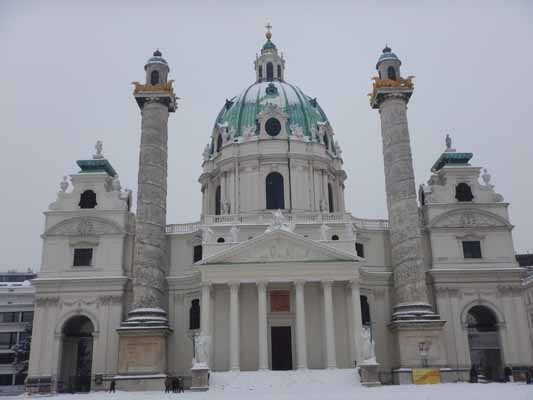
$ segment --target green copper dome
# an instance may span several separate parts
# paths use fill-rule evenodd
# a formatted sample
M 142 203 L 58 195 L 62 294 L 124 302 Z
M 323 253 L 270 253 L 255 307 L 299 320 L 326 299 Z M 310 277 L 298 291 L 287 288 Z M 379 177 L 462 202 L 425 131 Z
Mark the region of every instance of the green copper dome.
M 311 140 L 316 140 L 318 125 L 328 122 L 326 115 L 315 99 L 306 95 L 297 87 L 286 82 L 275 81 L 271 82 L 258 82 L 251 85 L 241 94 L 227 101 L 217 117 L 215 126 L 225 127 L 232 133 L 234 138 L 242 137 L 245 131 L 253 130 L 257 136 L 257 114 L 267 107 L 275 106 L 288 115 L 287 130 L 290 135 L 300 132 Z

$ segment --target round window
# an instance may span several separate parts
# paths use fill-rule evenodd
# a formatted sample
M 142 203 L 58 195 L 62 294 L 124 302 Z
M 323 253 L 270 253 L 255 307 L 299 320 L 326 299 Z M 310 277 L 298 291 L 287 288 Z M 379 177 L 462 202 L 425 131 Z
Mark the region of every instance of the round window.
M 272 137 L 276 136 L 280 133 L 281 129 L 281 124 L 279 120 L 275 118 L 271 118 L 266 121 L 265 125 L 265 129 L 268 135 L 272 136 Z

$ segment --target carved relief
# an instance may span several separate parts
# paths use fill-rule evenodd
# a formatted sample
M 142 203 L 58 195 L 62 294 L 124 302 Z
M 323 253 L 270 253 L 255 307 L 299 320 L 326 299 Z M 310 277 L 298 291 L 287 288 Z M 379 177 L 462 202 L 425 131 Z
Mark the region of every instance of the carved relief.
M 467 211 L 456 212 L 437 217 L 437 218 L 429 224 L 433 227 L 462 227 L 460 228 L 469 227 L 479 227 L 508 226 L 509 224 L 500 217 L 495 215 L 491 215 L 487 213 L 482 213 L 478 211 L 466 210 Z
M 57 296 L 42 296 L 40 297 L 36 297 L 35 302 L 35 304 L 39 307 L 57 306 L 59 303 L 59 297 Z
M 46 236 L 89 236 L 111 234 L 121 234 L 125 233 L 122 228 L 112 221 L 96 217 L 76 217 L 61 222 L 48 229 L 45 233 Z

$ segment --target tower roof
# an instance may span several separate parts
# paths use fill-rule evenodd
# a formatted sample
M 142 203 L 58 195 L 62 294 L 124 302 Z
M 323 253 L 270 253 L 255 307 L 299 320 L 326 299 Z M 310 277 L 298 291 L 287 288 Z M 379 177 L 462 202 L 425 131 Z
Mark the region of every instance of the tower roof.
M 162 64 L 168 67 L 168 63 L 162 56 L 162 54 L 160 50 L 158 48 L 155 52 L 154 50 L 153 56 L 150 58 L 148 60 L 145 66 L 145 70 L 147 66 L 151 64 Z
M 395 53 L 392 52 L 391 48 L 387 45 L 386 45 L 382 52 L 381 56 L 380 56 L 376 65 L 376 70 L 382 61 L 389 60 L 395 60 L 401 63 L 400 59 L 398 57 Z

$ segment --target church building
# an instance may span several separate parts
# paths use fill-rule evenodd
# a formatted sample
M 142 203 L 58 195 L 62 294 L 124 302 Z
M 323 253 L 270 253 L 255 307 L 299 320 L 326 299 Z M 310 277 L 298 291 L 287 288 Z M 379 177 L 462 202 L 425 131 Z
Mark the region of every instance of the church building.
M 166 220 L 168 117 L 179 110 L 168 63 L 157 50 L 145 65 L 145 83 L 135 82 L 134 94 L 142 120 L 136 212 L 132 212 L 132 191 L 123 190 L 117 173 L 98 142 L 94 156 L 77 161 L 79 172 L 63 179 L 56 199 L 46 209 L 41 269 L 38 278 L 32 281 L 36 290 L 35 313 L 27 386 L 43 391 L 85 391 L 106 389 L 112 379 L 120 390 L 162 390 L 166 376 L 183 376 L 187 386 L 194 385 L 193 357 L 213 373 L 221 371 L 291 370 L 351 368 L 372 359 L 378 366 L 380 383 L 412 383 L 412 369 L 426 367 L 437 369 L 443 382 L 467 380 L 472 364 L 486 380 L 501 380 L 505 365 L 518 371 L 533 365 L 531 317 L 526 310 L 525 273 L 516 263 L 508 205 L 496 191 L 487 170 L 475 165 L 472 153 L 454 149 L 450 136 L 432 166 L 428 165 L 428 181 L 416 189 L 407 119 L 407 105 L 414 90 L 413 77 L 403 78 L 400 58 L 386 46 L 378 60 L 369 104 L 380 118 L 388 214 L 388 220 L 374 220 L 352 215 L 343 195 L 349 172 L 343 169 L 343 156 L 351 156 L 350 148 L 342 151 L 331 122 L 316 100 L 285 79 L 286 61 L 275 44 L 268 26 L 266 41 L 254 63 L 254 82 L 222 105 L 204 150 L 199 181 L 203 200 L 199 220 L 175 225 Z

